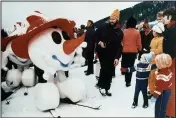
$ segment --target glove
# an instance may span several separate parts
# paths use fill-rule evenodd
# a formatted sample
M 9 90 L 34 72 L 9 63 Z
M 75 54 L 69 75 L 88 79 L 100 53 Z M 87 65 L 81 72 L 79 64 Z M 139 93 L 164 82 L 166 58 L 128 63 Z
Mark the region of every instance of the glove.
M 155 55 L 154 52 L 149 52 L 151 53 L 146 54 L 146 57 L 149 63 L 152 61 L 152 57 Z
M 120 72 L 127 72 L 127 68 L 123 68 L 123 66 L 120 70 L 122 71 Z
M 152 103 L 155 103 L 157 99 L 154 97 L 152 97 L 151 100 Z

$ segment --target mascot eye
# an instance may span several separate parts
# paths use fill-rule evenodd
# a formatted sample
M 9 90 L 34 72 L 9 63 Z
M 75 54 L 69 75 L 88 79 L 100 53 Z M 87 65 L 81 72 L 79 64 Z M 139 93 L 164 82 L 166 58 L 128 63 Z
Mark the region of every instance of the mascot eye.
M 66 40 L 70 40 L 70 38 L 68 34 L 64 31 L 62 31 L 63 38 Z
M 61 36 L 58 32 L 54 31 L 53 33 L 52 31 L 52 37 L 53 41 L 57 44 L 60 44 L 62 40 Z

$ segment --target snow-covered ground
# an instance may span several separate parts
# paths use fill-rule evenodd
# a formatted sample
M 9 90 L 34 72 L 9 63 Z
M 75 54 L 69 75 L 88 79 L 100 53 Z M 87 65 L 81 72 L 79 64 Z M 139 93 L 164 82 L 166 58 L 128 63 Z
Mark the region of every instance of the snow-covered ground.
M 94 110 L 87 108 L 79 106 L 67 104 L 60 104 L 58 108 L 54 110 L 52 110 L 54 117 L 60 116 L 63 117 L 154 117 L 154 103 L 149 102 L 149 107 L 146 109 L 142 108 L 143 102 L 142 93 L 140 93 L 139 98 L 138 107 L 134 109 L 131 108 L 131 107 L 133 100 L 135 85 L 135 73 L 133 73 L 132 82 L 132 86 L 127 88 L 125 85 L 125 81 L 124 77 L 120 73 L 120 67 L 120 63 L 116 69 L 116 78 L 113 79 L 111 88 L 112 96 L 113 97 L 105 97 L 101 96 L 95 85 L 97 82 L 96 78 L 95 80 L 95 75 L 86 76 L 84 75 L 84 71 L 87 67 L 78 68 L 70 70 L 70 76 L 84 81 L 87 87 L 88 92 L 87 99 L 81 103 L 97 104 L 101 104 L 102 106 L 100 110 Z M 28 96 L 24 96 L 25 88 L 22 88 L 13 95 L 10 97 L 14 98 L 10 100 L 10 104 L 6 106 L 6 101 L 2 101 L 2 117 L 52 117 L 52 115 L 48 112 L 41 112 L 35 107 L 34 100 L 34 87 L 28 89 Z M 48 96 L 51 97 L 53 96 Z

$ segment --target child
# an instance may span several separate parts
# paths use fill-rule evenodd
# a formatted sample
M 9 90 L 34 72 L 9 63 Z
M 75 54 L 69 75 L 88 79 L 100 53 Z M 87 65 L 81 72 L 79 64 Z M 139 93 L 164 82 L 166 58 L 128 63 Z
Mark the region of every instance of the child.
M 171 78 L 173 79 L 175 78 L 172 78 L 172 73 L 170 68 L 172 64 L 172 58 L 167 54 L 164 53 L 162 54 L 157 55 L 155 59 L 156 65 L 158 69 L 157 73 L 156 74 L 156 80 L 155 84 L 156 88 L 154 92 L 153 96 L 151 100 L 152 102 L 156 101 L 155 106 L 155 118 L 165 118 L 166 116 L 166 111 L 169 99 L 171 94 L 171 90 L 172 82 Z
M 163 41 L 163 33 L 165 29 L 164 28 L 164 24 L 160 22 L 161 23 L 156 24 L 152 29 L 153 31 L 153 35 L 154 37 L 151 42 L 150 47 L 151 48 L 150 51 L 154 52 L 155 56 L 154 56 L 153 57 L 151 63 L 151 64 L 155 64 L 155 57 L 157 55 L 162 53 L 163 51 L 163 45 L 162 47 Z M 156 70 L 152 70 L 150 73 L 148 81 L 149 87 L 149 99 L 151 98 L 154 92 L 155 88 L 155 82 L 156 78 L 155 73 Z
M 137 71 L 136 74 L 136 84 L 135 89 L 134 100 L 132 105 L 132 109 L 133 108 L 137 107 L 138 103 L 138 97 L 141 90 L 142 92 L 144 101 L 143 108 L 147 108 L 148 106 L 147 88 L 148 84 L 148 78 L 151 70 L 156 68 L 156 65 L 151 65 L 150 62 L 152 58 L 151 58 L 154 54 L 152 51 L 151 53 L 145 54 L 142 55 L 138 64 L 137 65 L 130 68 L 121 68 L 121 71 L 124 72 L 132 72 Z

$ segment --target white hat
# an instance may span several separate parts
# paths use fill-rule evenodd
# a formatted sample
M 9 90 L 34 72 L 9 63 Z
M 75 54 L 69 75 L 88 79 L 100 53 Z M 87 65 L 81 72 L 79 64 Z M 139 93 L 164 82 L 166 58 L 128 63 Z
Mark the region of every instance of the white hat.
M 152 30 L 158 33 L 163 33 L 165 31 L 164 24 L 160 22 L 159 23 L 153 26 Z

